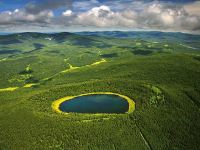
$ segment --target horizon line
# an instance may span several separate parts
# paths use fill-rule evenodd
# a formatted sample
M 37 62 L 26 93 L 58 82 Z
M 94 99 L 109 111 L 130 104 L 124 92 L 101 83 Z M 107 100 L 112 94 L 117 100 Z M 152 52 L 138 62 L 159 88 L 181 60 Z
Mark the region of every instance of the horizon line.
M 90 33 L 99 32 L 154 32 L 169 33 L 180 33 L 185 34 L 196 35 L 200 35 L 200 33 L 187 32 L 177 31 L 168 31 L 152 30 L 126 30 L 128 31 L 124 30 L 104 30 L 100 31 L 98 30 L 94 31 L 96 30 L 92 31 L 88 30 L 89 31 L 85 30 L 87 31 L 57 31 L 53 32 L 47 31 L 41 32 L 43 31 L 13 31 L 9 32 L 5 31 L 0 31 L 0 35 L 10 35 L 14 34 L 29 33 L 38 33 L 49 34 L 64 33 L 82 33 L 86 32 Z

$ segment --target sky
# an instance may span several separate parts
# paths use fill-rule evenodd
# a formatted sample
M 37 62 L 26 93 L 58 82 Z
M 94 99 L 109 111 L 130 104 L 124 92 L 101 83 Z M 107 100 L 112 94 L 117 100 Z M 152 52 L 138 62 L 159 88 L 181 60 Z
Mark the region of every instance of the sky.
M 156 31 L 177 32 L 200 33 L 200 1 L 194 0 L 0 0 L 0 32 L 61 32 L 99 31 L 133 31 L 137 30 L 142 31 Z

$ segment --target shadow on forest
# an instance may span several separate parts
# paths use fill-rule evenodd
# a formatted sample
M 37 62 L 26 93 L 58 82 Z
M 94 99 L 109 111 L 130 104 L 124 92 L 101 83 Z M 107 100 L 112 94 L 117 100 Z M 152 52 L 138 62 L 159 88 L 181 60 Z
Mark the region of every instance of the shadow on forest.
M 45 48 L 45 45 L 38 43 L 33 43 L 33 45 L 35 48 L 35 50 L 38 50 L 43 48 L 44 46 Z
M 24 43 L 17 39 L 11 39 L 9 40 L 4 40 L 0 41 L 0 44 L 4 45 L 13 44 L 17 44 Z
M 133 54 L 138 55 L 148 55 L 152 54 L 152 51 L 146 50 L 136 50 L 132 51 Z
M 7 54 L 11 54 L 20 53 L 22 51 L 18 50 L 14 50 L 16 49 L 12 50 L 0 50 L 0 55 Z
M 193 57 L 195 60 L 200 61 L 200 57 L 198 56 Z
M 101 57 L 105 58 L 109 58 L 118 57 L 118 54 L 116 53 L 113 53 L 109 54 L 102 54 Z

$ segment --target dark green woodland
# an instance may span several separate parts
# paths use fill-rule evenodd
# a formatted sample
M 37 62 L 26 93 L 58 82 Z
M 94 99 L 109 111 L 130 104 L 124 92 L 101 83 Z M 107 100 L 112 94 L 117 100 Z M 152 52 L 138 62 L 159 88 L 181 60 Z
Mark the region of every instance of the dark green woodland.
M 58 150 L 143 150 L 200 150 L 200 36 L 180 33 L 146 32 L 81 32 L 79 33 L 20 33 L 4 35 L 0 35 L 0 150 L 43 150 L 47 149 Z M 129 97 L 134 100 L 136 109 L 132 114 L 104 114 L 100 115 L 73 113 L 66 115 L 59 114 L 52 110 L 52 102 L 63 97 L 84 94 L 94 92 L 109 92 L 118 93 Z

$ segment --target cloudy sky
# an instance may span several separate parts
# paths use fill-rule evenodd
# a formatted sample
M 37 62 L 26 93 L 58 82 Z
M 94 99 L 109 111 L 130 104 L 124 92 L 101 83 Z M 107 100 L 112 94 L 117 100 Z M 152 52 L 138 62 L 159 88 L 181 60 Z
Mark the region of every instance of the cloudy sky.
M 200 1 L 192 0 L 0 0 L 0 32 L 14 32 L 35 31 L 40 32 L 77 31 L 86 31 L 119 30 L 148 30 L 171 31 L 181 32 L 200 33 Z

